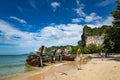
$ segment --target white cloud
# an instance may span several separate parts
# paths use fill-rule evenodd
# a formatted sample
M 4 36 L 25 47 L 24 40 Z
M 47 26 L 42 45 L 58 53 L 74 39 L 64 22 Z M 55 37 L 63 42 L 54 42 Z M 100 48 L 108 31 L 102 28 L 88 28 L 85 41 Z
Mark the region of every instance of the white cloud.
M 91 13 L 89 14 L 91 15 L 87 15 L 86 13 L 86 16 L 82 16 L 82 18 L 73 18 L 72 21 L 74 23 L 81 23 L 79 22 L 83 21 L 87 23 L 93 22 L 94 20 L 95 23 L 101 21 L 102 19 L 102 17 L 97 15 L 97 14 L 93 12 Z
M 26 24 L 27 22 L 25 20 L 18 18 L 14 16 L 10 16 L 9 18 L 19 21 L 21 23 L 22 23 Z
M 109 16 L 103 21 L 103 23 L 101 24 L 106 25 L 112 25 L 113 19 L 113 17 Z
M 85 22 L 90 22 L 98 20 L 101 20 L 103 18 L 101 17 L 96 15 L 96 13 L 92 13 L 88 16 L 85 16 Z
M 12 44 L 16 43 L 15 44 L 19 42 L 20 41 L 21 42 L 22 41 L 23 43 L 24 40 L 29 41 L 27 40 L 32 39 L 31 34 L 32 36 L 32 33 L 24 32 L 21 31 L 13 27 L 13 26 L 6 22 L 2 20 L 0 20 L 0 31 L 5 34 L 3 35 L 4 37 L 5 42 L 8 43 L 14 43 Z M 16 41 L 16 40 L 18 37 L 19 39 Z
M 81 39 L 81 36 L 83 27 L 80 25 L 74 24 L 70 24 L 64 25 L 66 24 L 59 24 L 61 25 L 49 26 L 48 26 L 42 29 L 41 31 L 41 35 L 42 37 L 46 37 L 47 38 L 46 42 L 49 42 L 49 40 L 51 44 L 52 43 L 54 45 L 77 45 L 77 41 Z
M 51 6 L 54 10 L 55 11 L 59 6 L 60 8 L 60 3 L 56 2 L 52 2 L 51 5 Z
M 103 1 L 98 4 L 95 5 L 100 6 L 104 7 L 115 2 L 114 0 L 105 0 Z
M 15 28 L 7 22 L 2 20 L 0 20 L 0 33 L 1 31 L 0 36 L 2 33 L 2 38 L 0 38 L 0 42 L 5 43 L 15 44 L 22 47 L 28 47 L 26 48 L 32 47 L 36 48 L 37 46 L 37 48 L 41 46 L 42 45 L 48 46 L 59 45 L 57 46 L 62 45 L 77 45 L 77 41 L 81 39 L 82 29 L 83 29 L 82 25 L 74 24 L 70 24 L 64 25 L 66 24 L 53 25 L 44 27 L 42 30 L 38 30 L 40 31 L 36 33 L 21 31 Z M 4 38 L 4 42 L 3 40 Z
M 76 18 L 72 19 L 73 24 L 74 23 L 78 23 L 81 22 L 81 19 L 79 18 Z
M 108 26 L 112 25 L 113 17 L 109 16 L 107 18 L 101 21 L 96 22 L 98 23 L 90 24 L 85 24 L 92 28 L 104 26 L 102 25 L 110 25 Z
M 78 7 L 74 9 L 73 9 L 76 13 L 78 16 L 78 18 L 73 18 L 72 21 L 74 23 L 79 23 L 82 19 L 82 21 L 89 22 L 98 21 L 102 19 L 102 17 L 97 15 L 96 13 L 92 12 L 91 11 L 90 15 L 86 14 L 83 9 L 85 8 L 85 5 L 81 3 L 80 5 L 80 1 L 78 0 L 77 0 L 76 1 Z
M 78 15 L 82 17 L 86 16 L 85 12 L 83 10 L 85 6 L 84 4 L 79 4 L 79 7 L 75 9 L 74 9 Z
M 56 27 L 50 26 L 48 26 L 44 28 L 41 30 L 41 36 L 44 37 L 49 38 L 53 38 L 57 39 L 62 38 L 63 34 L 63 32 L 59 29 Z
M 23 46 L 21 47 L 26 46 L 33 44 L 32 43 L 32 41 L 35 42 L 34 38 L 38 38 L 39 37 L 35 36 L 37 34 L 33 33 L 25 32 L 19 30 L 15 28 L 13 28 L 15 27 L 11 25 L 5 21 L 1 20 L 0 21 L 0 30 L 2 33 L 2 39 L 3 37 L 2 41 L 0 38 L 0 42 L 5 43 L 9 43 L 7 44 L 11 43 L 9 44 L 15 44 L 19 46 Z

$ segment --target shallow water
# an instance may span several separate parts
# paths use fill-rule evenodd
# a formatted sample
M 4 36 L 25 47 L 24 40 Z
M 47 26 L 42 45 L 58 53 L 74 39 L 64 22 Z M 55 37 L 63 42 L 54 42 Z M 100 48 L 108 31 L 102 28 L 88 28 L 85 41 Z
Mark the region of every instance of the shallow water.
M 28 67 L 27 65 L 26 67 L 26 61 L 27 55 L 0 55 L 0 76 L 3 76 L 16 73 L 20 72 L 24 72 L 27 71 Z

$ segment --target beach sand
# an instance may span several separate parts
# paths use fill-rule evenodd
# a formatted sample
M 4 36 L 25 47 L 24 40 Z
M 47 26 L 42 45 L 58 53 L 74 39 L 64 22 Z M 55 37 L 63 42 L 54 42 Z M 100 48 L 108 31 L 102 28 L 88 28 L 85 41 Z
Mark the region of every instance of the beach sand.
M 88 63 L 81 66 L 81 70 L 77 70 L 77 68 L 74 62 L 67 62 L 63 63 L 55 64 L 42 68 L 40 68 L 36 70 L 24 73 L 22 73 L 10 76 L 4 78 L 0 78 L 0 80 L 120 80 L 120 61 L 118 61 L 110 59 L 105 59 L 103 60 L 99 58 L 94 58 L 96 59 L 93 59 L 89 62 Z

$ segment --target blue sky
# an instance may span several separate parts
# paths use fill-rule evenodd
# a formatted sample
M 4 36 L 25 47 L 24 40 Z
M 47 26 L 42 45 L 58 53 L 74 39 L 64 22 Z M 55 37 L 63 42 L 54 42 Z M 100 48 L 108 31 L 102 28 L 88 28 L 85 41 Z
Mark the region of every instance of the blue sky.
M 52 46 L 71 45 L 77 45 L 77 41 L 81 40 L 81 35 L 82 34 L 84 25 L 87 25 L 91 27 L 100 27 L 103 25 L 112 25 L 113 17 L 112 19 L 111 12 L 115 9 L 116 5 L 114 0 L 0 0 L 0 54 L 5 54 L 3 55 L 10 54 L 22 54 L 27 53 L 39 48 L 42 44 L 48 47 Z

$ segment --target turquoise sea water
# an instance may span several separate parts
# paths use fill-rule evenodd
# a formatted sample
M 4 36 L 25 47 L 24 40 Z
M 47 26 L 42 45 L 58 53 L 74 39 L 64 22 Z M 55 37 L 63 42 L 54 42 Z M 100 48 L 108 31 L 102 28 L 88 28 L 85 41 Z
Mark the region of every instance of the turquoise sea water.
M 25 72 L 27 70 L 26 61 L 27 55 L 0 55 L 0 76 L 3 76 L 16 73 L 19 72 Z

